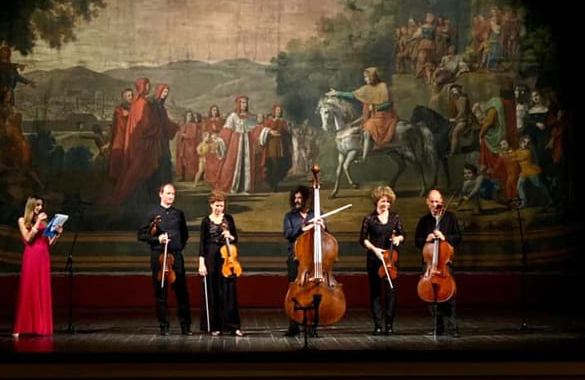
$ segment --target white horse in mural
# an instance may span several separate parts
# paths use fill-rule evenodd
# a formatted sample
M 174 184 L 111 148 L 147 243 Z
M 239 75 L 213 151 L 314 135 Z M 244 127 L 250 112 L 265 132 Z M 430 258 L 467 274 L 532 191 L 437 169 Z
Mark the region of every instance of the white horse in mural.
M 363 148 L 363 138 L 362 129 L 356 117 L 356 112 L 351 103 L 336 97 L 323 97 L 318 102 L 317 111 L 320 115 L 323 131 L 336 131 L 336 145 L 338 152 L 338 160 L 334 187 L 329 197 L 334 198 L 338 193 L 342 169 L 351 187 L 356 188 L 360 186 L 352 179 L 349 168 Z M 389 145 L 383 148 L 371 151 L 370 154 L 378 152 L 386 154 L 391 157 L 399 167 L 391 177 L 389 184 L 394 190 L 397 180 L 406 168 L 406 163 L 410 162 L 417 172 L 421 181 L 421 197 L 436 185 L 428 186 L 424 173 L 424 168 L 427 164 L 434 168 L 436 151 L 432 132 L 425 126 L 419 127 L 401 119 L 397 124 L 396 131 Z

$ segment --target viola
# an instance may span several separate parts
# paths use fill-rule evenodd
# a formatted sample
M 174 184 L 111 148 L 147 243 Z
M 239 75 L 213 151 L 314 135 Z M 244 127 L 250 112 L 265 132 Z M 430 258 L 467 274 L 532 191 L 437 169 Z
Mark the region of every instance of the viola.
M 300 324 L 308 323 L 314 326 L 334 324 L 342 318 L 346 309 L 346 303 L 341 284 L 336 281 L 333 275 L 333 266 L 338 256 L 338 242 L 328 231 L 323 231 L 317 221 L 321 218 L 320 209 L 318 174 L 320 170 L 316 164 L 312 168 L 313 176 L 314 202 L 314 211 L 313 228 L 306 231 L 296 240 L 294 247 L 295 258 L 298 262 L 298 272 L 296 280 L 290 283 L 284 302 L 284 308 L 287 315 L 290 319 Z
M 161 288 L 164 288 L 165 279 L 167 279 L 168 283 L 171 284 L 175 282 L 176 278 L 176 274 L 173 269 L 174 260 L 174 256 L 168 254 L 168 241 L 165 241 L 164 254 L 160 254 L 158 259 L 160 268 L 157 274 L 157 280 L 161 282 Z M 159 225 L 163 218 L 159 215 L 156 215 L 151 222 L 149 226 L 149 232 L 151 237 L 160 236 L 161 230 Z
M 167 249 L 169 243 L 165 242 L 165 246 L 164 253 L 159 256 L 159 264 L 160 268 L 157 274 L 157 278 L 161 283 L 161 288 L 164 288 L 165 278 L 169 284 L 173 284 L 176 279 L 176 274 L 173 268 L 174 261 L 174 257 L 172 254 L 168 254 Z
M 438 238 L 434 238 L 433 242 L 426 243 L 422 252 L 426 267 L 425 273 L 421 276 L 417 286 L 417 291 L 420 298 L 424 301 L 430 303 L 446 302 L 454 296 L 456 291 L 456 283 L 450 272 L 448 264 L 452 262 L 454 254 L 454 250 L 450 243 L 446 241 L 442 241 Z M 436 219 L 436 229 L 438 229 L 441 213 Z
M 222 275 L 225 277 L 232 277 L 234 276 L 239 277 L 242 273 L 242 268 L 240 263 L 238 260 L 238 251 L 236 246 L 231 244 L 230 243 L 228 238 L 226 238 L 226 244 L 220 247 L 220 254 L 223 260 L 222 271 Z M 222 224 L 224 231 L 228 229 L 227 224 L 223 223 Z
M 395 280 L 398 276 L 398 269 L 397 265 L 398 261 L 398 251 L 392 247 L 390 249 L 384 250 L 383 255 L 383 265 L 380 266 L 378 273 L 379 277 L 383 278 L 387 276 L 387 272 L 391 280 Z

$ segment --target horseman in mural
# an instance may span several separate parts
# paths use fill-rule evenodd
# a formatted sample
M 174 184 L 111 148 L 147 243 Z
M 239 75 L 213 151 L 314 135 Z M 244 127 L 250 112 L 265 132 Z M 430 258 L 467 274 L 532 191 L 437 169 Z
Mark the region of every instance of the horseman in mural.
M 338 192 L 342 169 L 350 185 L 355 189 L 360 186 L 352 180 L 349 168 L 361 149 L 362 153 L 362 160 L 365 161 L 373 141 L 375 145 L 375 150 L 388 154 L 398 165 L 398 169 L 389 182 L 393 188 L 398 178 L 406 168 L 406 162 L 412 163 L 421 179 L 421 195 L 427 192 L 434 184 L 429 187 L 426 182 L 423 168 L 427 163 L 434 167 L 434 158 L 435 154 L 432 135 L 428 128 L 414 128 L 412 124 L 405 121 L 399 120 L 393 108 L 386 84 L 380 80 L 376 68 L 366 68 L 364 72 L 365 85 L 352 92 L 342 92 L 332 89 L 318 102 L 318 111 L 321 117 L 323 131 L 328 131 L 334 127 L 336 132 L 336 145 L 338 152 L 338 160 L 335 185 L 330 195 L 332 199 Z M 354 121 L 355 110 L 345 99 L 359 99 L 363 104 L 362 116 Z
M 334 96 L 346 99 L 357 99 L 363 104 L 362 113 L 361 124 L 364 136 L 363 141 L 362 159 L 365 163 L 368 154 L 371 148 L 372 141 L 376 144 L 376 148 L 381 148 L 388 144 L 391 140 L 396 130 L 396 126 L 398 119 L 397 115 L 392 106 L 392 101 L 386 84 L 381 80 L 376 67 L 370 67 L 363 70 L 363 77 L 366 84 L 351 92 L 343 92 L 332 89 L 325 94 L 328 96 Z

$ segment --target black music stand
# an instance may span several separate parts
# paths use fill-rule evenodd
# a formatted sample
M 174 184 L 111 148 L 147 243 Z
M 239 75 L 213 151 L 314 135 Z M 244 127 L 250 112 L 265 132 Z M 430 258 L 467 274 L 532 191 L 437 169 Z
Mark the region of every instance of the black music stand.
M 529 330 L 526 317 L 527 309 L 526 294 L 527 296 L 526 287 L 527 253 L 526 245 L 523 232 L 522 217 L 521 219 L 520 211 L 522 200 L 519 198 L 514 198 L 509 201 L 510 207 L 516 210 L 520 234 L 521 242 L 522 263 L 521 276 L 521 295 L 521 299 L 522 319 L 520 329 L 521 332 L 528 332 Z
M 303 349 L 305 350 L 309 349 L 308 342 L 308 333 L 309 327 L 311 330 L 311 337 L 318 337 L 317 329 L 319 320 L 319 308 L 322 296 L 321 294 L 313 294 L 313 301 L 309 305 L 305 306 L 300 305 L 296 298 L 291 298 L 294 303 L 294 311 L 303 310 L 303 319 L 302 324 L 304 328 L 304 345 Z M 307 311 L 314 311 L 314 320 L 312 326 L 308 326 Z
M 77 192 L 76 194 L 66 196 L 66 197 L 62 205 L 63 210 L 69 213 L 72 219 L 76 216 L 78 219 L 75 228 L 74 238 L 70 249 L 65 268 L 68 272 L 69 284 L 69 294 L 68 317 L 68 326 L 66 332 L 70 334 L 75 334 L 76 332 L 73 322 L 73 280 L 74 276 L 73 255 L 75 246 L 81 226 L 83 222 L 85 207 L 91 205 L 91 202 L 86 202 L 81 200 L 80 196 Z

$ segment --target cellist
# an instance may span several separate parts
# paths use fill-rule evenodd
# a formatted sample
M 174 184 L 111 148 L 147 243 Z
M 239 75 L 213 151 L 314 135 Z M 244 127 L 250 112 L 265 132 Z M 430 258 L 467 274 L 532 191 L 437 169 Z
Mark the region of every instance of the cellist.
M 454 249 L 461 241 L 462 237 L 458 222 L 455 214 L 444 209 L 442 194 L 437 190 L 431 190 L 426 200 L 429 211 L 430 212 L 420 218 L 415 233 L 415 243 L 418 248 L 422 250 L 427 243 L 432 243 L 436 237 L 442 241 L 447 241 Z M 455 295 L 448 300 L 437 305 L 437 335 L 447 334 L 455 337 L 459 336 L 456 318 L 455 305 Z M 426 264 L 423 258 L 422 273 L 426 273 Z M 433 307 L 430 307 L 431 313 L 434 319 Z M 434 329 L 430 334 L 434 335 Z
M 370 305 L 374 326 L 373 335 L 382 335 L 382 323 L 384 323 L 384 335 L 393 335 L 393 323 L 396 307 L 396 283 L 391 284 L 391 280 L 380 277 L 378 273 L 380 268 L 384 263 L 383 252 L 393 246 L 395 248 L 405 241 L 405 234 L 403 225 L 398 214 L 389 210 L 396 199 L 395 192 L 388 186 L 378 186 L 370 193 L 375 209 L 363 218 L 360 236 L 360 243 L 367 251 L 366 265 L 370 290 Z M 384 289 L 385 302 L 382 307 L 382 285 Z

